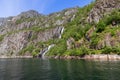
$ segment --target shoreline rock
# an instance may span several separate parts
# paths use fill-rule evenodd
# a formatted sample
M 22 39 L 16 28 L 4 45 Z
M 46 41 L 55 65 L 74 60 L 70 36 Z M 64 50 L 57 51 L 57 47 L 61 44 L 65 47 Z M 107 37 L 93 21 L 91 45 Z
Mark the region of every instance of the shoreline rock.
M 96 55 L 91 55 L 77 56 L 53 56 L 49 57 L 48 55 L 48 58 L 61 59 L 79 59 L 92 60 L 120 60 L 120 55 L 114 54 L 107 54 L 109 55 L 105 54 L 94 54 Z
M 0 59 L 5 58 L 33 58 L 33 56 L 0 56 Z
M 112 61 L 113 59 L 113 61 L 118 60 L 120 60 L 120 55 L 114 54 L 107 54 L 109 55 L 105 54 L 94 54 L 96 55 L 91 55 L 77 56 L 46 56 L 46 58 L 53 59 L 69 59 L 67 60 L 72 59 L 79 59 L 92 60 L 103 60 L 107 61 L 108 60 Z M 0 59 L 5 58 L 35 58 L 32 56 L 0 56 Z

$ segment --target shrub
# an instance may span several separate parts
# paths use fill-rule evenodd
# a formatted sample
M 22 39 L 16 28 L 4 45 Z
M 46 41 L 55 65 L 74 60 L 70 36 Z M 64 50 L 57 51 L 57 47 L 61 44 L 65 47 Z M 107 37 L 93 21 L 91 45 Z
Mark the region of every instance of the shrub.
M 89 49 L 85 47 L 81 47 L 80 49 L 82 53 L 82 55 L 90 54 L 89 53 Z
M 105 30 L 106 25 L 104 21 L 103 23 L 102 19 L 97 25 L 97 29 L 96 32 L 99 33 L 100 33 Z
M 116 47 L 105 47 L 102 51 L 103 54 L 110 54 L 111 53 L 120 54 L 120 49 Z
M 107 47 L 103 49 L 102 52 L 104 54 L 110 54 L 112 50 L 112 48 L 111 47 Z
M 35 49 L 34 45 L 31 44 L 29 45 L 25 48 L 20 51 L 19 54 L 23 54 L 28 51 L 29 51 L 31 54 L 34 49 Z
M 63 53 L 67 50 L 66 41 L 62 39 L 60 39 L 53 48 L 51 48 L 48 55 L 63 55 Z
M 107 17 L 106 17 L 105 21 L 107 25 L 114 23 L 113 22 L 113 21 L 117 24 L 119 21 L 120 23 L 120 14 L 119 10 L 113 10 L 113 12 Z
M 40 53 L 40 49 L 35 49 L 32 51 L 32 55 L 35 56 Z
M 82 47 L 80 48 L 68 50 L 64 53 L 65 55 L 76 56 L 83 56 L 89 54 L 89 49 L 86 48 L 86 47 Z
M 95 49 L 96 49 L 96 45 L 97 47 L 99 40 L 100 42 L 100 38 L 98 34 L 97 36 L 97 33 L 93 33 L 92 38 L 91 36 L 90 48 Z
M 110 13 L 112 14 L 106 15 L 105 15 L 103 19 L 99 21 L 98 25 L 97 23 L 97 28 L 96 32 L 99 33 L 100 33 L 105 30 L 105 29 L 107 26 L 112 24 L 113 25 L 119 24 L 120 22 L 120 14 L 119 10 L 114 10 Z

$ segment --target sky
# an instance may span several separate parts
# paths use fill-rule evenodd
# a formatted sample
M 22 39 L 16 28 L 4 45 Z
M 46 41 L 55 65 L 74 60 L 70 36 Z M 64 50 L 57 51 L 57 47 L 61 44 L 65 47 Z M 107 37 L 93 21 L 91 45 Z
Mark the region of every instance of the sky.
M 22 12 L 30 10 L 35 10 L 42 14 L 45 14 L 46 15 L 51 13 L 60 11 L 67 8 L 75 7 L 77 6 L 82 7 L 92 2 L 94 0 L 0 0 L 0 17 L 16 16 L 17 15 L 21 13 Z

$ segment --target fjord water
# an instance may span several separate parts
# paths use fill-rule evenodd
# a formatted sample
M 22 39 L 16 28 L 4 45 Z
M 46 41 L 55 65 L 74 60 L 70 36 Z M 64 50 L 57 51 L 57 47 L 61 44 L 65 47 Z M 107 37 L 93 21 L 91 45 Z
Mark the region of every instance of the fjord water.
M 120 80 L 120 61 L 97 61 L 79 60 L 59 60 L 49 59 L 45 60 L 39 59 L 0 59 L 0 80 Z

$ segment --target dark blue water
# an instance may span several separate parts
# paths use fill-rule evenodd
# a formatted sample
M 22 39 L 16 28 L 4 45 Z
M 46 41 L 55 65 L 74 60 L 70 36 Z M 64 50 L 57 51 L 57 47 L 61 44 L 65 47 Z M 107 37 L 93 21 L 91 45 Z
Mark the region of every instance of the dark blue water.
M 51 59 L 47 60 L 35 59 L 0 59 L 0 80 L 120 80 L 120 61 L 96 61 L 78 60 L 55 60 Z

